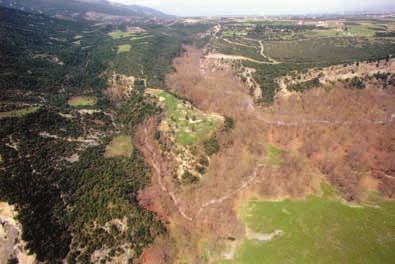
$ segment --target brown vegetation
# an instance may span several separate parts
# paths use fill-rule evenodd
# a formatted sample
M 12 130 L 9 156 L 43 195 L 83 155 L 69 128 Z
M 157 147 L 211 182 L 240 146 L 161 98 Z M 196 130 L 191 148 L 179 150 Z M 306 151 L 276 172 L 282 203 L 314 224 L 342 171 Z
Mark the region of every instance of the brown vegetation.
M 277 98 L 272 107 L 257 107 L 241 80 L 234 73 L 231 66 L 206 60 L 200 50 L 187 47 L 185 54 L 174 62 L 176 72 L 168 76 L 167 85 L 176 93 L 192 101 L 194 105 L 204 111 L 217 113 L 234 119 L 234 129 L 223 131 L 217 136 L 221 149 L 219 153 L 212 155 L 207 173 L 200 182 L 191 186 L 183 186 L 176 183 L 170 173 L 175 162 L 165 155 L 153 138 L 159 122 L 152 119 L 140 127 L 136 143 L 153 169 L 153 180 L 151 186 L 142 193 L 140 199 L 144 206 L 157 212 L 167 224 L 170 236 L 169 240 L 176 239 L 175 250 L 171 256 L 174 263 L 180 258 L 189 263 L 207 263 L 201 258 L 207 250 L 215 254 L 231 238 L 238 238 L 245 232 L 243 226 L 238 220 L 233 208 L 240 194 L 244 196 L 251 194 L 274 199 L 288 197 L 298 198 L 319 190 L 320 181 L 325 176 L 347 200 L 361 199 L 369 189 L 377 188 L 388 197 L 394 197 L 395 139 L 394 135 L 395 91 L 393 86 L 382 89 L 383 84 L 378 81 L 369 82 L 365 89 L 350 89 L 340 82 L 329 86 Z M 171 258 L 155 251 L 152 255 Z M 156 258 L 157 263 L 162 263 Z
M 155 128 L 158 124 L 153 120 L 141 127 L 135 145 L 141 149 L 147 161 L 153 169 L 154 178 L 151 186 L 141 196 L 146 198 L 150 197 L 155 200 L 148 202 L 144 199 L 146 206 L 151 209 L 155 209 L 163 218 L 168 220 L 168 227 L 171 236 L 177 237 L 177 255 L 187 259 L 194 263 L 205 263 L 200 258 L 203 243 L 210 252 L 218 250 L 225 243 L 229 237 L 240 237 L 244 231 L 243 225 L 239 222 L 233 208 L 233 200 L 237 198 L 239 193 L 255 186 L 260 191 L 269 196 L 281 196 L 286 195 L 299 197 L 316 189 L 315 174 L 308 171 L 309 166 L 304 166 L 292 173 L 287 173 L 291 168 L 282 170 L 266 162 L 266 144 L 270 142 L 270 126 L 260 120 L 260 111 L 255 108 L 253 100 L 249 95 L 248 91 L 238 77 L 234 75 L 230 67 L 218 69 L 209 61 L 202 59 L 203 53 L 199 50 L 189 48 L 184 56 L 175 60 L 176 73 L 170 75 L 167 80 L 168 86 L 173 88 L 175 92 L 191 100 L 195 106 L 206 112 L 216 112 L 222 115 L 231 117 L 234 121 L 234 128 L 229 131 L 224 131 L 217 137 L 222 150 L 210 158 L 210 165 L 206 174 L 199 183 L 192 186 L 181 186 L 176 184 L 170 172 L 174 162 L 162 154 L 158 145 L 153 139 Z M 300 159 L 297 155 L 284 154 L 284 165 L 294 168 Z M 276 188 L 263 188 L 269 185 L 267 181 L 271 181 Z M 292 192 L 288 189 L 297 190 Z

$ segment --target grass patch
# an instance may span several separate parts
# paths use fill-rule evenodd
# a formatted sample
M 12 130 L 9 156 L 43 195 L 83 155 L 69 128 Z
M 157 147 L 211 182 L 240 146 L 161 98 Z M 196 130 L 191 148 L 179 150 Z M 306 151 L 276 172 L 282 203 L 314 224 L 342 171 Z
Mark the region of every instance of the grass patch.
M 107 158 L 120 157 L 130 157 L 133 151 L 133 146 L 131 137 L 128 135 L 121 135 L 114 137 L 112 140 L 106 147 L 104 156 Z
M 96 104 L 97 102 L 97 98 L 92 96 L 74 96 L 69 99 L 68 102 L 69 105 L 75 107 L 92 106 Z
M 115 40 L 119 39 L 126 38 L 130 37 L 134 35 L 134 33 L 129 32 L 125 32 L 117 30 L 118 31 L 113 31 L 108 34 L 111 38 Z
M 124 45 L 119 45 L 118 47 L 117 54 L 126 53 L 130 51 L 131 47 L 131 45 L 129 44 L 122 44 Z
M 281 156 L 284 152 L 283 150 L 272 145 L 267 145 L 266 148 L 266 156 L 267 154 L 266 162 L 270 165 L 278 166 L 282 164 Z
M 141 35 L 139 36 L 131 37 L 130 40 L 138 40 L 150 38 L 155 37 L 152 35 Z
M 29 114 L 33 113 L 39 110 L 40 108 L 40 106 L 31 106 L 26 108 L 10 111 L 4 112 L 0 112 L 0 119 L 6 118 L 19 117 L 25 116 Z
M 229 30 L 227 31 L 222 31 L 221 34 L 224 38 L 225 37 L 242 36 L 248 35 L 247 34 L 247 33 L 243 31 L 235 31 Z
M 157 96 L 162 103 L 166 112 L 166 120 L 170 128 L 174 135 L 176 142 L 185 145 L 195 145 L 209 138 L 214 131 L 221 125 L 223 121 L 221 117 L 216 115 L 203 113 L 188 103 L 182 100 L 177 98 L 173 95 L 162 90 L 150 89 L 147 92 L 156 96 Z
M 258 233 L 271 233 L 277 230 L 282 230 L 282 235 L 276 237 L 271 241 L 243 240 L 234 260 L 224 261 L 218 263 L 226 263 L 260 264 L 271 263 L 329 263 L 393 263 L 395 256 L 395 220 L 395 203 L 390 201 L 376 200 L 375 206 L 363 207 L 350 207 L 339 200 L 316 197 L 311 197 L 305 200 L 287 200 L 279 202 L 263 201 L 250 201 L 244 209 L 242 217 L 249 228 Z

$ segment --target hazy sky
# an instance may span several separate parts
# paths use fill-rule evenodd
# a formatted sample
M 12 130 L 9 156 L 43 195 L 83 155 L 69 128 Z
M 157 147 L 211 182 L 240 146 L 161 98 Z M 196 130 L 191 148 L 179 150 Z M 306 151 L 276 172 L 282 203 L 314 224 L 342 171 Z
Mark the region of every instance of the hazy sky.
M 371 10 L 383 9 L 383 7 L 395 7 L 395 0 L 110 0 L 110 1 L 123 3 L 136 4 L 154 8 L 169 14 L 183 16 L 216 15 L 256 15 L 289 14 L 317 13 Z

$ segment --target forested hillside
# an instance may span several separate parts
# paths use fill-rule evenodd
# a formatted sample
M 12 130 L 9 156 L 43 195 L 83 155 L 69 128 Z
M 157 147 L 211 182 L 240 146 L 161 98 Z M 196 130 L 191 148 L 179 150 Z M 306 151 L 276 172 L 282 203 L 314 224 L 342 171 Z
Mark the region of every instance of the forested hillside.
M 153 9 L 136 5 L 129 5 L 113 4 L 106 0 L 92 0 L 88 1 L 80 0 L 1 0 L 0 5 L 11 8 L 20 9 L 20 10 L 38 13 L 43 13 L 50 16 L 61 16 L 71 18 L 84 18 L 87 12 L 91 12 L 111 16 L 123 17 L 145 18 L 149 19 L 156 18 L 169 18 L 170 16 Z
M 22 237 L 30 251 L 36 254 L 38 260 L 54 263 L 64 259 L 71 263 L 86 263 L 112 260 L 125 261 L 138 258 L 144 248 L 152 242 L 156 236 L 166 231 L 155 215 L 140 206 L 137 199 L 138 192 L 148 184 L 150 172 L 138 150 L 131 145 L 121 155 L 110 151 L 117 137 L 128 140 L 133 137 L 135 128 L 146 116 L 158 113 L 158 107 L 144 98 L 144 84 L 140 82 L 132 83 L 133 89 L 125 96 L 113 102 L 107 96 L 108 81 L 114 72 L 130 75 L 138 73 L 136 77 L 146 79 L 153 84 L 163 84 L 165 75 L 170 69 L 171 60 L 181 51 L 181 43 L 190 36 L 164 35 L 147 27 L 147 31 L 152 35 L 153 41 L 141 44 L 143 48 L 136 51 L 132 49 L 127 55 L 117 53 L 117 48 L 125 39 L 116 40 L 110 36 L 112 31 L 120 30 L 116 26 L 96 25 L 86 22 L 73 22 L 6 8 L 0 8 L 0 33 L 2 42 L 0 52 L 0 200 L 16 206 L 19 220 L 23 227 Z M 144 73 L 139 72 L 141 64 L 132 64 L 136 61 L 144 64 Z M 130 63 L 129 69 L 122 68 Z

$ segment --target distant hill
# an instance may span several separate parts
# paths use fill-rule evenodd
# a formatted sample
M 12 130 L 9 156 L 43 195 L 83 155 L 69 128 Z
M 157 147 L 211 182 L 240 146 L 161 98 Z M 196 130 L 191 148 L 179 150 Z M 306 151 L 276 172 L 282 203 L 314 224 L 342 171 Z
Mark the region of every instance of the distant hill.
M 131 5 L 115 4 L 105 0 L 0 0 L 0 5 L 11 8 L 13 8 L 29 12 L 36 12 L 51 16 L 54 16 L 62 18 L 75 19 L 83 19 L 97 21 L 110 21 L 114 22 L 121 21 L 130 21 L 140 19 L 164 19 L 172 17 L 154 9 L 136 5 Z

